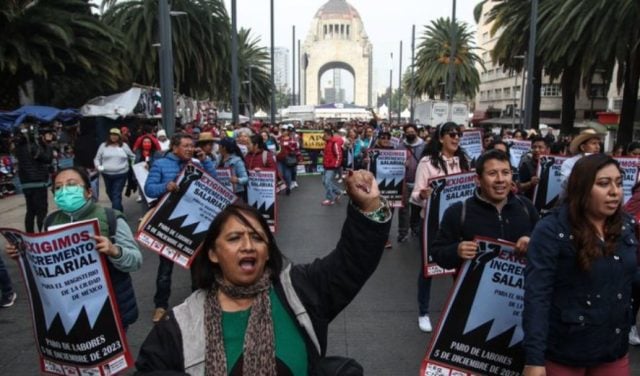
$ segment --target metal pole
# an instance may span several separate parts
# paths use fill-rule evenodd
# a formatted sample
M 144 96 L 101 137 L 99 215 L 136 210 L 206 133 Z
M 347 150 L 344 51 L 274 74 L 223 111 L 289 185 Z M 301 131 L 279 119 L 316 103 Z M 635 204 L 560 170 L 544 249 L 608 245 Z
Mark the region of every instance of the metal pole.
M 514 83 L 513 92 L 513 99 L 512 118 L 512 129 L 515 129 L 515 121 L 516 101 L 516 93 L 517 81 L 518 75 L 516 74 L 514 74 L 515 79 Z
M 393 91 L 392 80 L 393 68 L 392 70 L 393 64 L 393 53 L 391 52 L 390 56 L 391 60 L 391 64 L 389 82 L 389 91 L 388 115 L 388 119 L 389 123 L 391 123 L 391 119 L 392 105 L 393 105 L 392 101 Z
M 411 58 L 411 86 L 410 107 L 410 123 L 414 123 L 415 110 L 414 106 L 415 94 L 415 23 L 412 27 L 412 42 L 411 47 L 412 51 Z
M 231 43 L 232 47 L 231 52 L 231 81 L 232 85 L 231 89 L 232 111 L 232 123 L 235 125 L 239 124 L 239 92 L 238 69 L 238 50 L 237 33 L 236 0 L 232 0 L 231 3 L 232 33 Z
M 523 62 L 522 76 L 520 94 L 520 101 L 519 116 L 518 127 L 521 128 L 522 126 L 522 117 L 524 108 L 523 107 L 524 94 L 525 74 L 527 67 L 527 54 L 525 51 L 524 55 Z
M 275 118 L 276 108 L 276 95 L 275 82 L 274 55 L 275 51 L 274 32 L 274 0 L 270 0 L 270 28 L 271 50 L 271 112 L 270 116 L 271 124 L 275 124 L 276 122 Z
M 248 92 L 249 98 L 249 111 L 250 125 L 253 126 L 253 113 L 254 115 L 252 100 L 252 70 L 253 66 L 249 65 L 249 73 L 248 77 L 249 81 L 249 94 Z
M 448 121 L 452 121 L 452 106 L 455 93 L 455 63 L 457 51 L 456 50 L 457 35 L 456 14 L 456 0 L 453 0 L 453 5 L 451 25 L 451 47 L 449 61 L 448 99 L 449 104 L 448 115 Z
M 296 101 L 296 84 L 295 86 L 296 79 L 295 75 L 296 57 L 296 49 L 295 26 L 296 25 L 292 26 L 292 87 L 292 96 L 291 105 L 295 105 Z
M 402 53 L 403 43 L 404 42 L 400 41 L 399 62 L 399 72 L 398 83 L 399 81 L 398 94 L 399 98 L 398 99 L 398 112 L 397 116 L 398 126 L 401 122 L 402 102 Z
M 298 77 L 298 96 L 297 100 L 295 104 L 300 106 L 301 102 L 301 95 L 302 97 L 301 88 L 301 79 L 302 81 L 301 72 L 301 53 L 300 51 L 301 47 L 301 43 L 300 39 L 298 39 L 297 44 L 298 44 L 297 49 L 298 73 L 297 71 Z
M 168 0 L 159 0 L 159 24 L 161 44 L 160 51 L 160 74 L 162 117 L 163 125 L 169 137 L 171 137 L 175 131 L 175 103 L 173 93 L 174 82 L 173 77 L 172 35 L 171 25 L 170 10 Z
M 531 0 L 530 32 L 529 39 L 528 57 L 529 57 L 527 66 L 529 71 L 527 79 L 526 106 L 525 129 L 531 129 L 533 126 L 532 122 L 533 116 L 534 101 L 533 94 L 535 79 L 535 63 L 536 49 L 537 27 L 538 4 L 538 0 Z

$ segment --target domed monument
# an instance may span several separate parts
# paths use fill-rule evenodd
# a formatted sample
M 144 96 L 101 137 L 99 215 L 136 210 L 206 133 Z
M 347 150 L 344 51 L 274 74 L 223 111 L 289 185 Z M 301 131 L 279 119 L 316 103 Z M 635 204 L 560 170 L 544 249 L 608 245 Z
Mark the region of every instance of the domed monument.
M 312 21 L 308 34 L 301 51 L 302 60 L 301 65 L 303 69 L 301 88 L 303 94 L 302 103 L 309 105 L 319 105 L 321 98 L 321 91 L 320 79 L 326 71 L 334 69 L 345 69 L 354 76 L 354 101 L 356 105 L 370 107 L 372 103 L 372 45 L 365 31 L 363 22 L 357 10 L 344 0 L 328 0 L 317 12 Z

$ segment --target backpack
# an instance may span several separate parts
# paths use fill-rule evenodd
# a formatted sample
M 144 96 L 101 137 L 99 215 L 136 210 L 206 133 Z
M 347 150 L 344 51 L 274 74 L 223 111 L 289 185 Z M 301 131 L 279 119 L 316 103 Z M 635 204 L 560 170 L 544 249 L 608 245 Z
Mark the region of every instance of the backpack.
M 111 208 L 103 207 L 106 216 L 108 228 L 109 228 L 109 232 L 108 236 L 110 240 L 113 244 L 116 244 L 116 240 L 117 218 L 115 211 Z M 54 215 L 59 211 L 56 211 L 47 216 L 45 219 L 43 227 L 46 231 L 51 225 L 53 221 Z

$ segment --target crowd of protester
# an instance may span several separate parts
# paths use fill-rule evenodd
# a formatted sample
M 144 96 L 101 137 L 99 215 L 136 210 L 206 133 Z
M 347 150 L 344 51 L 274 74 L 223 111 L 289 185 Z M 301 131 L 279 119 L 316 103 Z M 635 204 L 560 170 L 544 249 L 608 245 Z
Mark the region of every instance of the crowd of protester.
M 433 127 L 379 123 L 375 120 L 296 124 L 186 124 L 168 139 L 165 130 L 147 124 L 132 131 L 129 127 L 113 128 L 90 158 L 81 134 L 76 137 L 76 167 L 56 171 L 52 188 L 59 211 L 55 213 L 55 223 L 103 215 L 94 201 L 98 196 L 97 176 L 102 176 L 111 205 L 117 216 L 117 247 L 106 238 L 97 240 L 113 265 L 112 280 L 121 284 L 121 315 L 129 326 L 138 316 L 129 274 L 140 267 L 139 252 L 130 232 L 122 230 L 122 194 L 129 195 L 137 187 L 131 166 L 144 161 L 150 173 L 143 190 L 152 200 L 180 188 L 173 181 L 186 163 L 196 163 L 215 177 L 217 168 L 230 168 L 235 193 L 246 202 L 249 171 L 276 170 L 285 197 L 299 187 L 297 175 L 303 159 L 300 129 L 322 130 L 325 143 L 321 172 L 325 194 L 318 202 L 323 206 L 335 206 L 346 193 L 352 202 L 343 234 L 350 244 L 380 250 L 394 246 L 389 237 L 390 216 L 398 216 L 396 244 L 407 243 L 413 236 L 420 240 L 412 245 L 427 248 L 437 264 L 448 270 L 478 256 L 477 235 L 510 241 L 527 261 L 524 324 L 525 375 L 563 375 L 582 369 L 609 375 L 629 374 L 628 345 L 640 345 L 635 319 L 640 305 L 640 281 L 635 220 L 640 219 L 640 184 L 634 187 L 632 199 L 623 207 L 620 166 L 611 156 L 640 156 L 640 142 L 615 146 L 610 156 L 602 151 L 603 136 L 590 128 L 574 136 L 555 138 L 551 132 L 542 135 L 533 130 L 503 130 L 498 135 L 487 130 L 482 136 L 483 155 L 472 161 L 459 144 L 465 128 L 449 122 Z M 340 295 L 340 302 L 302 300 L 316 308 L 319 303 L 331 307 L 312 317 L 314 331 L 272 332 L 267 327 L 277 321 L 291 326 L 292 317 L 271 317 L 265 322 L 252 314 L 243 329 L 257 338 L 244 342 L 245 366 L 257 371 L 262 358 L 274 373 L 280 366 L 305 370 L 318 365 L 326 343 L 326 324 L 348 304 L 378 264 L 380 254 L 364 263 L 368 271 L 354 281 L 354 272 L 340 263 L 343 257 L 363 257 L 361 249 L 349 249 L 343 243 L 325 259 L 289 270 L 292 275 L 282 279 L 283 259 L 272 235 L 261 216 L 242 204 L 228 208 L 214 222 L 206 241 L 208 252 L 202 252 L 195 265 L 194 294 L 172 312 L 168 307 L 173 263 L 161 256 L 156 278 L 155 309 L 151 319 L 158 324 L 143 346 L 138 364 L 140 372 L 164 370 L 185 371 L 193 367 L 208 374 L 238 367 L 238 357 L 230 359 L 227 344 L 220 346 L 219 336 L 226 336 L 225 327 L 184 328 L 184 312 L 208 304 L 198 315 L 220 326 L 221 314 L 231 306 L 256 307 L 256 315 L 272 304 L 291 305 L 290 297 L 279 293 L 283 283 L 305 286 L 311 296 Z M 26 230 L 46 230 L 46 191 L 49 170 L 42 170 L 53 158 L 45 140 L 37 155 L 18 143 L 15 150 L 27 203 Z M 372 149 L 406 150 L 404 207 L 394 213 L 377 197 L 377 188 L 362 190 L 362 185 L 372 185 L 372 174 L 352 176 L 352 171 L 371 169 L 368 151 Z M 432 192 L 429 179 L 475 170 L 478 186 L 472 198 L 446 209 L 439 232 L 423 239 L 425 208 Z M 563 193 L 556 209 L 541 216 L 531 202 L 539 178 L 535 175 L 540 156 L 547 154 L 572 156 L 562 165 Z M 225 243 L 224 234 L 236 228 L 258 252 L 255 277 L 248 281 L 237 281 L 234 269 L 223 260 L 233 247 Z M 418 329 L 431 333 L 430 306 L 431 278 L 425 278 L 421 263 L 417 283 Z M 274 347 L 261 348 L 254 341 L 277 342 L 282 336 L 308 349 L 300 358 L 288 358 Z M 170 336 L 197 341 L 201 348 L 190 349 L 206 361 L 202 364 L 189 364 L 178 342 L 166 343 L 163 339 Z M 10 307 L 17 298 L 0 257 L 1 307 Z M 531 150 L 522 157 L 519 166 L 512 166 L 509 151 L 511 140 L 531 140 Z M 338 269 L 337 280 L 324 280 L 328 268 Z M 324 340 L 322 348 L 312 348 L 316 334 Z M 213 361 L 227 355 L 224 367 Z M 7 253 L 16 258 L 15 247 L 8 246 Z M 91 214 L 73 217 L 81 209 Z M 241 300 L 248 293 L 251 301 Z

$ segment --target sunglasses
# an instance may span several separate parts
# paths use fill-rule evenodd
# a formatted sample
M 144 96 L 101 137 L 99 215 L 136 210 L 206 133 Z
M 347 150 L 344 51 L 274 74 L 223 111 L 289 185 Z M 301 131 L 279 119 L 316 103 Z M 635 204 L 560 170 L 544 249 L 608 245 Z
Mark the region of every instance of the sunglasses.
M 458 137 L 462 137 L 462 133 L 461 132 L 457 132 L 453 131 L 451 132 L 445 133 L 449 135 L 449 137 L 454 138 Z

